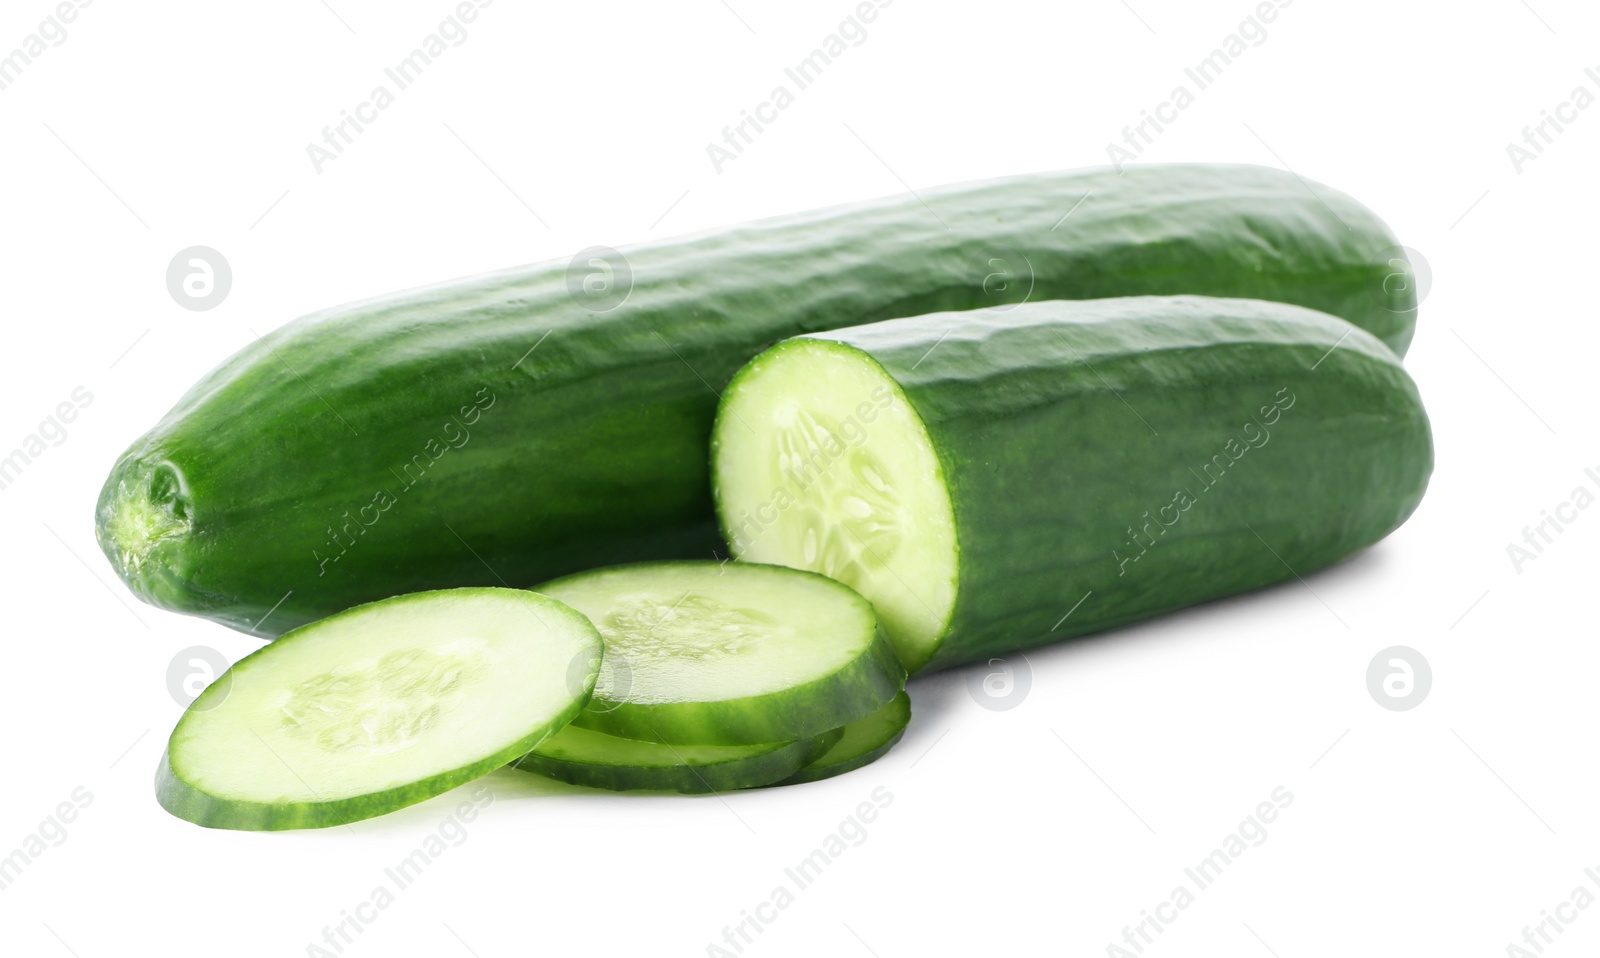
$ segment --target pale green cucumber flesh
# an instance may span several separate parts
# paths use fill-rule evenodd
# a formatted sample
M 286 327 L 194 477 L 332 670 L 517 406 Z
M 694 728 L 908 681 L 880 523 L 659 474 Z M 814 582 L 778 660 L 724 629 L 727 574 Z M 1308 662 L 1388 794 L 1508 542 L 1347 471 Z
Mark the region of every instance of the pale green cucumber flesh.
M 605 653 L 593 698 L 574 724 L 621 737 L 677 744 L 760 744 L 812 738 L 873 712 L 903 688 L 904 671 L 879 626 L 872 606 L 856 592 L 824 576 L 774 566 L 706 561 L 641 563 L 581 573 L 535 587 L 587 615 L 605 638 Z
M 209 827 L 256 830 L 324 827 L 369 818 L 434 796 L 513 761 L 573 718 L 591 693 L 601 658 L 601 637 L 582 615 L 554 600 L 516 589 L 472 588 L 407 595 L 364 605 L 291 632 L 235 664 L 194 701 L 176 725 L 157 774 L 157 799 L 173 815 Z
M 957 585 L 955 519 L 942 470 L 926 427 L 895 381 L 868 353 L 822 340 L 801 339 L 775 347 L 752 362 L 728 390 L 725 406 L 734 412 L 715 434 L 715 460 L 731 472 L 716 477 L 725 534 L 735 556 L 745 561 L 782 564 L 815 571 L 844 583 L 872 600 L 901 659 L 913 671 L 929 658 L 948 624 Z
M 844 727 L 838 741 L 812 761 L 785 780 L 783 784 L 799 784 L 834 777 L 870 764 L 888 752 L 903 736 L 911 718 L 911 703 L 908 695 L 904 691 L 879 710 Z
M 514 767 L 579 785 L 614 790 L 672 791 L 689 794 L 724 791 L 768 785 L 786 780 L 842 738 L 842 731 L 834 730 L 802 741 L 745 745 L 675 745 L 628 739 L 570 725 L 543 742 L 516 763 Z

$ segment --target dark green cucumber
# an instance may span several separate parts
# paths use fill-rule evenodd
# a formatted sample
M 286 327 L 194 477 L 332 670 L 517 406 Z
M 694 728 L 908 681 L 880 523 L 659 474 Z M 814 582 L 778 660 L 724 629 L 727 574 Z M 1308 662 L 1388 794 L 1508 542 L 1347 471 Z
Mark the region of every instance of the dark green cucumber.
M 604 656 L 593 696 L 573 724 L 624 738 L 684 745 L 755 745 L 812 738 L 869 715 L 902 690 L 906 675 L 867 600 L 833 579 L 784 567 L 702 560 L 643 563 L 593 570 L 545 583 L 536 589 L 587 615 L 604 636 Z
M 871 599 L 909 670 L 936 668 L 1004 654 L 1310 573 L 1368 546 L 1402 524 L 1422 498 L 1433 462 L 1429 424 L 1415 386 L 1392 351 L 1376 338 L 1332 316 L 1286 304 L 1200 297 L 1137 297 L 1096 301 L 1029 303 L 999 315 L 948 312 L 798 337 L 761 354 L 735 378 L 725 395 L 714 438 L 714 472 L 722 522 L 740 558 L 810 569 L 837 577 Z
M 903 692 L 879 710 L 844 727 L 840 738 L 829 748 L 785 780 L 782 784 L 799 784 L 831 778 L 868 765 L 884 755 L 903 737 L 911 716 L 910 696 Z
M 716 792 L 764 786 L 788 779 L 842 738 L 840 729 L 803 741 L 748 745 L 672 745 L 627 739 L 569 725 L 537 746 L 513 767 L 578 785 L 613 790 L 673 791 L 688 794 Z
M 1203 293 L 1279 300 L 1333 312 L 1404 350 L 1415 320 L 1414 296 L 1382 252 L 1396 243 L 1386 226 L 1352 198 L 1281 171 L 1256 166 L 1142 166 L 1033 174 L 825 210 L 627 250 L 624 260 L 603 255 L 509 270 L 365 301 L 308 316 L 250 344 L 201 381 L 114 465 L 98 501 L 97 538 L 119 575 L 146 601 L 266 637 L 370 599 L 422 589 L 533 582 L 587 568 L 640 559 L 706 556 L 718 547 L 704 454 L 719 391 L 741 364 L 768 345 L 792 335 L 895 317 L 1038 300 L 1155 293 Z
M 591 693 L 601 659 L 601 637 L 583 616 L 554 600 L 519 590 L 472 588 L 412 594 L 367 604 L 294 631 L 236 663 L 195 699 L 174 729 L 156 775 L 157 800 L 173 815 L 207 827 L 250 830 L 318 828 L 370 818 L 432 797 L 512 762 L 572 719 Z

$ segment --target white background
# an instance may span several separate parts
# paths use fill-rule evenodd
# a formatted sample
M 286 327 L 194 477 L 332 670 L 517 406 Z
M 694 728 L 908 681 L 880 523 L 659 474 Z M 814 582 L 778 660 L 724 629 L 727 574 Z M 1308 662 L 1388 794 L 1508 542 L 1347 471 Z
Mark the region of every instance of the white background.
M 1294 801 L 1252 846 L 1148 947 L 1145 955 L 1499 955 L 1581 884 L 1600 856 L 1596 803 L 1596 509 L 1584 510 L 1540 557 L 1514 568 L 1506 546 L 1594 480 L 1595 240 L 1600 104 L 1586 110 L 1518 173 L 1505 148 L 1582 85 L 1600 95 L 1600 11 L 1572 0 L 1485 0 L 1464 4 L 1298 0 L 1138 160 L 1218 160 L 1285 166 L 1370 204 L 1434 272 L 1408 363 L 1433 416 L 1438 464 L 1426 501 L 1404 527 L 1362 557 L 1305 580 L 1027 656 L 1032 688 L 1009 712 L 979 707 L 962 670 L 912 682 L 916 716 L 902 746 L 870 769 L 814 786 L 696 799 L 618 796 L 541 786 L 530 776 L 496 773 L 491 807 L 344 953 L 493 956 L 584 952 L 703 955 L 880 785 L 894 798 L 865 834 L 744 950 L 747 955 L 1103 954 L 1280 785 Z M 794 5 L 745 0 L 494 6 L 337 160 L 316 173 L 305 151 L 453 9 L 449 1 L 299 0 L 273 5 L 97 2 L 0 94 L 0 275 L 3 279 L 0 450 L 10 451 L 80 385 L 94 401 L 0 497 L 5 679 L 0 857 L 17 847 L 80 785 L 93 802 L 0 896 L 7 952 L 91 958 L 131 953 L 302 955 L 450 813 L 458 794 L 348 829 L 275 835 L 207 831 L 167 816 L 152 798 L 152 770 L 179 711 L 165 680 L 174 653 L 201 644 L 236 660 L 258 643 L 221 627 L 140 606 L 117 581 L 92 540 L 92 505 L 108 467 L 202 372 L 264 331 L 314 308 L 458 275 L 945 182 L 1105 163 L 1107 150 L 1253 10 L 1250 0 L 896 3 L 720 175 L 705 152 L 854 8 L 849 1 Z M 231 296 L 209 313 L 179 309 L 164 285 L 168 260 L 196 243 L 222 250 L 235 273 Z M 1366 689 L 1368 661 L 1396 643 L 1416 648 L 1432 663 L 1433 691 L 1411 712 L 1380 709 Z M 0 11 L 0 56 L 38 27 L 51 3 L 17 0 Z M 1580 912 L 1545 954 L 1578 956 L 1600 948 L 1600 906 Z

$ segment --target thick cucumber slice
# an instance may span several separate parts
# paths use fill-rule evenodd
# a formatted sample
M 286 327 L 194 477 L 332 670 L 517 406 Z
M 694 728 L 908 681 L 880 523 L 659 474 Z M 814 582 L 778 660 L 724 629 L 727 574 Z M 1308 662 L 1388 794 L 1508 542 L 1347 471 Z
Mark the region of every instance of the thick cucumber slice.
M 673 745 L 628 739 L 569 725 L 543 742 L 517 763 L 515 767 L 578 785 L 615 790 L 657 790 L 691 794 L 731 790 L 769 785 L 789 778 L 841 739 L 840 729 L 803 741 L 746 745 Z
M 811 738 L 870 714 L 902 690 L 905 673 L 879 627 L 872 605 L 851 589 L 823 576 L 780 567 L 704 561 L 635 564 L 588 572 L 549 582 L 536 589 L 585 613 L 605 637 L 605 652 L 593 699 L 574 724 L 612 735 L 678 745 L 766 744 Z
M 199 696 L 178 722 L 157 773 L 157 800 L 175 816 L 209 827 L 258 830 L 324 827 L 372 817 L 430 798 L 516 759 L 575 716 L 591 694 L 601 655 L 600 635 L 582 615 L 554 600 L 519 589 L 473 588 L 411 594 L 364 605 L 298 629 L 238 662 Z
M 910 697 L 903 691 L 879 710 L 844 727 L 840 738 L 827 750 L 787 779 L 781 784 L 799 784 L 834 777 L 870 764 L 888 752 L 903 736 L 911 716 Z
M 901 659 L 913 671 L 928 659 L 948 626 L 957 591 L 957 551 L 954 514 L 943 471 L 925 424 L 893 378 L 868 353 L 832 342 L 800 338 L 773 348 L 743 369 L 723 397 L 723 415 L 713 439 L 714 478 L 726 538 L 739 559 L 813 570 L 838 580 L 871 599 Z M 740 428 L 734 416 L 751 418 L 751 429 Z

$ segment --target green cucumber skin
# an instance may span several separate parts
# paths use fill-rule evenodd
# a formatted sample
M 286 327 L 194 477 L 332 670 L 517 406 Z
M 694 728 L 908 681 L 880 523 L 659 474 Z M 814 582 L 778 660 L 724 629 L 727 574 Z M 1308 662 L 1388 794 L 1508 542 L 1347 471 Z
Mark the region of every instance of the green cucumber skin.
M 245 347 L 198 383 L 114 465 L 97 505 L 97 537 L 113 565 L 141 600 L 268 637 L 365 601 L 422 589 L 534 582 L 586 568 L 650 558 L 706 557 L 719 548 L 705 454 L 720 388 L 751 355 L 788 336 L 893 317 L 1041 299 L 1186 292 L 1280 299 L 1336 313 L 1405 349 L 1416 315 L 1408 291 L 1386 301 L 1382 287 L 1392 269 L 1369 261 L 1395 237 L 1355 200 L 1282 171 L 1250 166 L 1181 165 L 1031 174 L 808 213 L 626 250 L 634 282 L 628 300 L 608 313 L 587 310 L 568 293 L 565 261 L 518 268 L 360 302 L 307 316 Z M 154 535 L 131 540 L 125 528 L 147 513 L 161 519 Z M 994 254 L 1033 282 L 994 280 Z
M 608 703 L 603 711 L 593 702 L 572 720 L 575 726 L 620 737 L 679 745 L 740 745 L 795 740 L 818 736 L 873 713 L 903 690 L 906 672 L 889 641 L 880 629 L 870 649 L 839 673 L 776 693 L 717 701 L 650 704 Z
M 516 769 L 539 774 L 571 784 L 614 791 L 667 791 L 685 794 L 703 794 L 766 786 L 785 780 L 826 751 L 842 734 L 840 730 L 834 730 L 813 738 L 783 744 L 761 755 L 708 765 L 660 767 L 615 766 L 555 758 L 531 752 L 513 765 Z
M 550 726 L 478 761 L 392 789 L 335 801 L 302 803 L 272 803 L 236 800 L 212 795 L 190 785 L 171 767 L 169 751 L 164 749 L 154 780 L 157 802 L 173 816 L 209 828 L 254 831 L 268 831 L 325 828 L 368 819 L 427 800 L 480 777 L 521 757 L 580 713 L 584 703 L 582 699 L 558 715 Z
M 1416 387 L 1396 356 L 1378 340 L 1332 316 L 1278 303 L 1198 297 L 1137 297 L 1099 301 L 1030 303 L 988 320 L 968 314 L 932 315 L 813 335 L 865 351 L 893 376 L 930 431 L 956 512 L 959 592 L 944 639 L 923 670 L 936 670 L 1133 622 L 1193 604 L 1258 588 L 1333 564 L 1376 542 L 1403 523 L 1422 499 L 1434 463 L 1430 427 Z M 1190 492 L 1190 507 L 1160 512 L 1181 490 Z M 1203 471 L 1218 453 L 1228 464 Z M 1234 459 L 1228 440 L 1246 451 Z
M 874 635 L 868 648 L 838 672 L 774 692 L 738 698 L 709 701 L 653 703 L 592 699 L 572 722 L 578 727 L 627 739 L 676 745 L 755 745 L 802 740 L 819 736 L 876 712 L 903 692 L 907 674 L 868 600 L 844 585 L 819 573 L 754 563 L 738 563 L 734 567 L 738 573 L 812 577 L 854 602 L 871 621 Z M 534 586 L 530 591 L 555 598 L 564 583 L 620 572 L 670 568 L 677 566 L 710 568 L 716 565 L 706 559 L 683 562 L 649 562 L 589 570 Z
M 171 768 L 168 753 L 164 750 L 154 779 L 158 804 L 175 817 L 208 828 L 251 831 L 271 831 L 328 828 L 373 818 L 426 800 L 474 780 L 515 759 L 548 736 L 547 732 L 524 740 L 516 746 L 462 768 L 390 790 L 333 802 L 280 804 L 231 800 L 213 796 L 188 784 Z
M 872 747 L 835 759 L 832 755 L 832 749 L 822 754 L 779 784 L 785 785 L 809 783 L 835 777 L 871 764 L 889 752 L 903 737 L 911 717 L 911 704 L 908 694 L 903 692 L 880 710 L 888 714 L 881 717 L 876 713 L 860 722 L 888 721 L 889 736 L 872 744 L 883 729 L 876 729 L 873 738 L 859 744 L 870 744 Z M 842 732 L 847 736 L 852 729 L 846 728 Z

